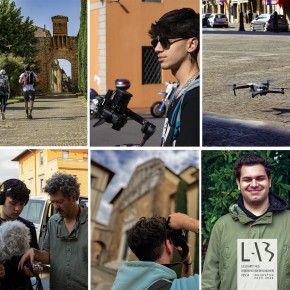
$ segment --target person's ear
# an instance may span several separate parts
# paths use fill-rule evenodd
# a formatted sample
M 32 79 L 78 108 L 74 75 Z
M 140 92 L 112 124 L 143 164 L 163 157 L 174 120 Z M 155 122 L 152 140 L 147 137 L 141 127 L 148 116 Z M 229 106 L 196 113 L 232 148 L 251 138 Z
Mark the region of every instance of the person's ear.
M 192 53 L 197 49 L 198 45 L 198 39 L 194 37 L 192 39 L 191 37 L 188 41 L 188 53 Z
M 171 242 L 169 241 L 171 240 L 166 239 L 165 244 L 165 251 L 170 255 L 171 255 L 173 251 Z

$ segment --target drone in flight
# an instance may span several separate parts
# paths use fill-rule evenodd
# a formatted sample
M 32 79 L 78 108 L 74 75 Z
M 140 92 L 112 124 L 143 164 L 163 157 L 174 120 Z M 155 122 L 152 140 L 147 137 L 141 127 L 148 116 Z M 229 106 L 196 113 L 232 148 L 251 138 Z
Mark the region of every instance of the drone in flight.
M 256 97 L 258 95 L 263 96 L 261 95 L 265 95 L 269 93 L 275 93 L 284 94 L 284 89 L 286 88 L 274 88 L 270 89 L 270 82 L 269 80 L 265 83 L 248 83 L 245 85 L 238 85 L 234 83 L 233 86 L 233 90 L 235 97 L 236 95 L 236 90 L 239 89 L 250 88 L 250 91 L 252 95 L 252 98 Z

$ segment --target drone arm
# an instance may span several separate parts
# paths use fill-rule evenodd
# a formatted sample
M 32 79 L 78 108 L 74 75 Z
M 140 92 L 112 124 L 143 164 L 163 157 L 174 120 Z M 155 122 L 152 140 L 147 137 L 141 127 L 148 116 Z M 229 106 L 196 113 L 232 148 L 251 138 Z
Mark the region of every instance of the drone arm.
M 236 95 L 236 90 L 238 89 L 242 89 L 251 87 L 252 86 L 247 84 L 247 85 L 236 86 L 238 85 L 234 84 L 233 86 L 233 90 L 235 97 Z
M 269 90 L 268 89 L 267 93 L 277 93 L 284 94 L 284 90 L 282 87 L 281 89 L 273 90 L 275 89 Z

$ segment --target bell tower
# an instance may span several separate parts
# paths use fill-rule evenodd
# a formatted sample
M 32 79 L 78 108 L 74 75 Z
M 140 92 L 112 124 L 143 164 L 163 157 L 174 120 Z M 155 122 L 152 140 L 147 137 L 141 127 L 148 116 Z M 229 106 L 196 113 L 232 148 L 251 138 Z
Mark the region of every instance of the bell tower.
M 66 48 L 67 48 L 68 42 L 67 44 L 68 38 L 67 40 L 68 34 L 68 30 L 67 28 L 68 18 L 69 17 L 65 16 L 57 15 L 59 16 L 54 16 L 51 18 L 53 23 L 53 47 L 57 49 Z

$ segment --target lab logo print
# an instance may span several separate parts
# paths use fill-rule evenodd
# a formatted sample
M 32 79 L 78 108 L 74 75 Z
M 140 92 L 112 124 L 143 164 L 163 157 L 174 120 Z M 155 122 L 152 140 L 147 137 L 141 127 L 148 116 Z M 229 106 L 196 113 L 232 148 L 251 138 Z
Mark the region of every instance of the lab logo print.
M 266 290 L 277 290 L 277 239 L 238 239 L 237 244 L 238 255 L 237 264 L 237 289 L 240 290 L 244 289 L 251 290 L 261 289 Z

